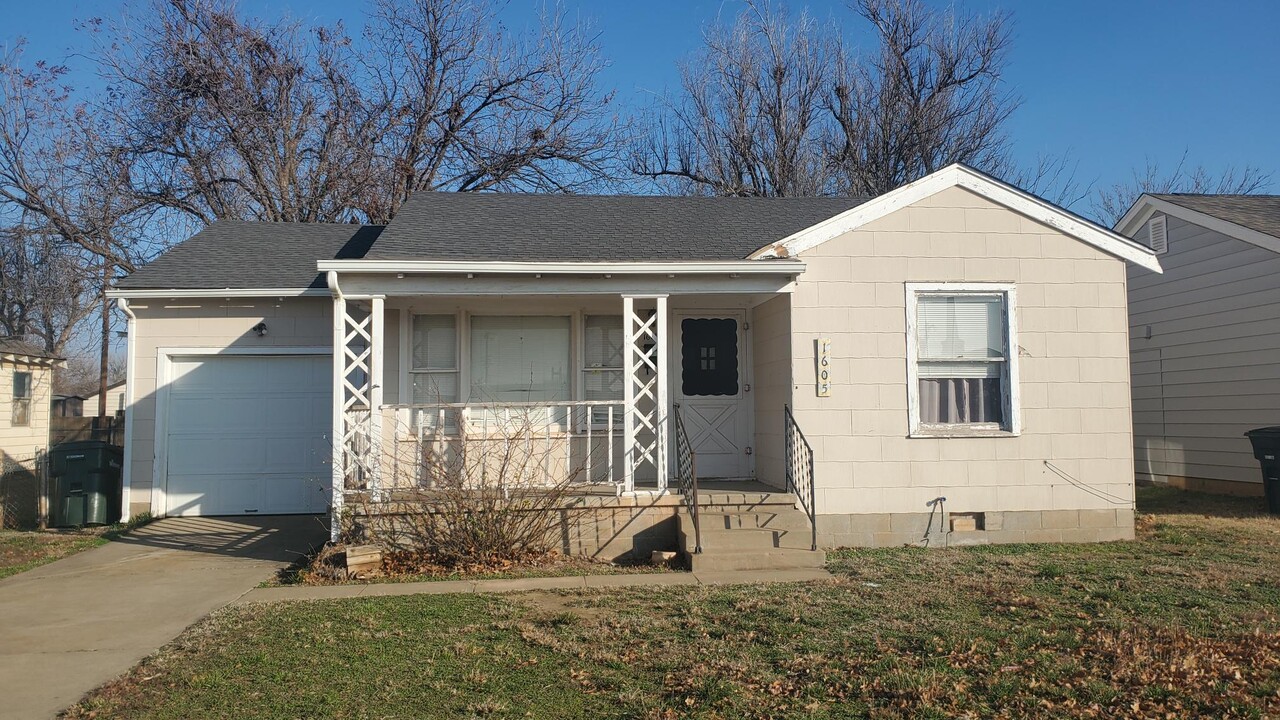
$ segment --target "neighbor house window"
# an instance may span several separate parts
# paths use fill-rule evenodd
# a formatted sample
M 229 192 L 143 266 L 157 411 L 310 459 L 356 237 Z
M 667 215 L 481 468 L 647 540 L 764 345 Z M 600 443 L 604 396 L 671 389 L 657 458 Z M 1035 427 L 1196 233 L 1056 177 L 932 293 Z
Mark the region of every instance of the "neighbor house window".
M 32 379 L 32 373 L 23 371 L 15 371 L 13 375 L 12 405 L 11 420 L 12 426 L 29 426 L 31 421 Z
M 587 315 L 583 322 L 583 377 L 584 399 L 588 401 L 622 401 L 624 392 L 623 354 L 624 350 L 624 329 L 622 316 Z M 597 407 L 592 412 L 592 421 L 598 424 L 608 422 L 609 413 L 607 407 Z M 621 421 L 621 412 L 615 407 L 613 418 L 615 423 Z
M 413 315 L 410 375 L 414 403 L 450 403 L 459 401 L 458 343 L 457 320 L 456 315 Z
M 908 310 L 913 320 L 909 345 L 911 374 L 909 390 L 911 409 L 911 433 L 924 435 L 960 431 L 1014 431 L 1017 427 L 1017 409 L 1014 404 L 1016 375 L 1012 316 L 1013 290 L 1010 286 L 985 285 L 908 285 Z
M 540 403 L 571 400 L 571 318 L 566 316 L 475 316 L 471 318 L 470 339 L 470 392 L 468 400 L 474 403 L 508 403 L 519 402 Z

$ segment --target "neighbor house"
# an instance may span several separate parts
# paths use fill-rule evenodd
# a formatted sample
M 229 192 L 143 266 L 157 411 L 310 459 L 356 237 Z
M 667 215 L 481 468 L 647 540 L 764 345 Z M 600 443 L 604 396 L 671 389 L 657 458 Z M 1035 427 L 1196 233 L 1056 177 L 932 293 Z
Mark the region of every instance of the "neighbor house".
M 35 524 L 39 509 L 38 465 L 49 446 L 53 370 L 64 361 L 21 339 L 0 336 L 0 526 L 28 527 Z
M 123 417 L 126 405 L 127 390 L 125 380 L 121 379 L 108 385 L 106 392 L 106 415 Z M 82 405 L 85 415 L 97 416 L 99 408 L 99 393 L 94 393 L 83 399 Z
M 1261 473 L 1245 431 L 1262 426 L 1280 425 L 1280 214 L 1280 196 L 1144 194 L 1116 226 L 1116 231 L 1154 248 L 1165 271 L 1162 275 L 1134 265 L 1129 271 L 1129 298 L 1134 404 L 1135 460 L 1139 477 L 1184 488 L 1234 494 L 1262 494 Z
M 394 495 L 422 481 L 415 462 L 442 445 L 484 441 L 517 416 L 548 477 L 573 473 L 607 518 L 569 549 L 608 556 L 675 543 L 676 516 L 692 494 L 694 476 L 718 523 L 734 511 L 799 505 L 820 546 L 1119 539 L 1133 536 L 1133 486 L 1125 263 L 1159 272 L 1156 256 L 1145 246 L 967 167 L 954 165 L 877 198 L 726 198 L 418 193 L 387 226 L 217 222 L 120 282 L 113 292 L 129 315 L 126 511 L 173 515 L 338 512 L 351 498 Z

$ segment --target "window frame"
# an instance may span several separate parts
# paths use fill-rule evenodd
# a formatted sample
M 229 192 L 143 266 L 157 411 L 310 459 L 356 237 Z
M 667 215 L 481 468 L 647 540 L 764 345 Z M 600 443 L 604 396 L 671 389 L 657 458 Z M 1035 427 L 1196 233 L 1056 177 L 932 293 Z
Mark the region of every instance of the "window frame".
M 419 312 L 413 309 L 406 310 L 407 320 L 405 331 L 401 336 L 406 350 L 402 355 L 405 369 L 401 390 L 402 398 L 407 395 L 410 404 L 417 404 L 414 395 L 414 380 L 417 375 L 426 376 L 452 374 L 455 379 L 457 390 L 457 397 L 448 403 L 465 402 L 462 398 L 464 391 L 462 383 L 464 379 L 462 368 L 462 356 L 463 324 L 469 320 L 465 314 L 454 312 Z M 415 323 L 417 316 L 431 316 L 450 317 L 454 318 L 455 348 L 452 369 L 437 368 L 433 369 L 417 369 L 414 365 L 414 341 Z M 437 401 L 424 404 L 437 404 Z
M 13 370 L 12 375 L 10 427 L 32 427 L 32 402 L 34 395 L 34 373 L 29 370 Z M 25 385 L 26 395 L 20 397 L 17 393 L 19 376 L 26 376 L 27 380 Z M 20 406 L 25 409 L 25 418 L 22 422 L 18 422 L 18 410 Z
M 575 390 L 575 394 L 581 401 L 586 402 L 586 380 L 589 373 L 617 372 L 621 374 L 623 386 L 620 396 L 617 400 L 618 405 L 625 403 L 626 386 L 626 376 L 625 369 L 627 361 L 625 333 L 627 332 L 625 315 L 620 312 L 616 314 L 584 312 L 578 315 L 577 320 L 580 326 L 578 333 L 578 358 L 580 384 Z M 620 363 L 617 367 L 609 366 L 596 367 L 587 365 L 587 327 L 589 318 L 616 318 L 624 335 L 624 345 L 620 357 Z M 595 410 L 586 412 L 586 417 L 590 419 L 592 430 L 608 428 L 607 411 L 604 418 L 597 419 Z M 625 408 L 615 411 L 613 418 L 613 428 L 621 427 L 625 413 Z M 584 425 L 580 421 L 577 425 Z
M 1016 285 L 1009 283 L 906 283 L 907 387 L 909 420 L 908 437 L 1017 437 L 1022 431 L 1018 362 Z M 962 295 L 983 296 L 998 296 L 1002 299 L 1005 337 L 1005 358 L 999 364 L 1003 369 L 1002 397 L 1005 413 L 1004 425 L 961 423 L 922 423 L 920 410 L 918 325 L 918 300 L 923 295 L 950 296 Z

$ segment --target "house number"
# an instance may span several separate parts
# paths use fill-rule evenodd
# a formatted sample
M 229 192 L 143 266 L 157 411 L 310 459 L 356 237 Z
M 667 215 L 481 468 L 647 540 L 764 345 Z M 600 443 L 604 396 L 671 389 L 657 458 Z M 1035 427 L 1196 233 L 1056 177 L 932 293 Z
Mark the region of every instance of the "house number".
M 816 392 L 818 397 L 830 397 L 831 385 L 831 361 L 830 357 L 831 347 L 831 338 L 818 338 L 817 343 L 817 383 Z

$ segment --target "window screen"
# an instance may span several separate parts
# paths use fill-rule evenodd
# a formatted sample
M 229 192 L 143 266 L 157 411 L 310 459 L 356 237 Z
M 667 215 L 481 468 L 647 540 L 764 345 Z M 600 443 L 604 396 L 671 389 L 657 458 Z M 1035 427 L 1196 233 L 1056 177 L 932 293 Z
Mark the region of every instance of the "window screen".
M 455 315 L 415 315 L 413 319 L 412 336 L 412 353 L 410 370 L 414 403 L 446 403 L 458 401 L 458 375 L 457 358 L 458 344 L 457 319 Z
M 1003 295 L 951 295 L 923 294 L 917 298 L 917 343 L 920 422 L 926 424 L 1005 424 L 1007 379 L 1006 325 Z
M 470 400 L 476 402 L 529 402 L 566 401 L 571 398 L 570 363 L 570 318 L 539 316 L 478 316 L 471 319 Z
M 737 323 L 733 318 L 687 318 L 681 322 L 682 362 L 681 374 L 682 392 L 684 396 L 728 396 L 737 395 L 739 390 Z
M 623 357 L 624 349 L 624 329 L 622 316 L 585 316 L 583 331 L 583 375 L 584 399 L 588 401 L 622 400 L 624 393 Z M 606 407 L 597 407 L 592 412 L 593 423 L 605 423 L 609 416 Z M 621 412 L 616 408 L 613 416 L 616 422 L 621 422 Z

